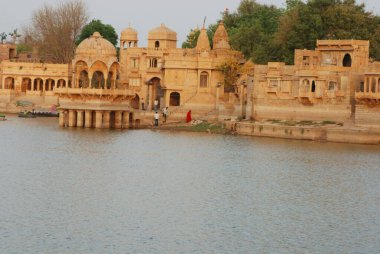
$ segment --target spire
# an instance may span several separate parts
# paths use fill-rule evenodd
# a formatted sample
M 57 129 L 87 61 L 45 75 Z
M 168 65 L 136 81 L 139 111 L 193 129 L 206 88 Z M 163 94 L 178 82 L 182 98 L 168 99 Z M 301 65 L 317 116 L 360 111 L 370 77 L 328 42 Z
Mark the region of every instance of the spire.
M 203 24 L 203 27 L 200 32 L 197 43 L 196 48 L 196 49 L 201 50 L 205 50 L 210 51 L 211 49 L 209 39 L 207 34 L 207 30 L 205 28 Z
M 220 22 L 214 36 L 213 41 L 214 49 L 229 49 L 232 47 L 230 47 L 228 34 L 225 28 L 223 21 L 220 21 Z

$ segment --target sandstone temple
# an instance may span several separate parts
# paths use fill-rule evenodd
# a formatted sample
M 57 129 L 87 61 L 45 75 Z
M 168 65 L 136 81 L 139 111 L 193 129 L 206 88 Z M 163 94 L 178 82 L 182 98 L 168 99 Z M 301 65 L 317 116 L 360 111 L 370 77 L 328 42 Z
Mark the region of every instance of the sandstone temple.
M 228 59 L 235 59 L 245 65 L 242 54 L 231 49 L 227 32 L 221 21 L 214 36 L 212 49 L 205 27 L 201 29 L 197 44 L 194 49 L 177 48 L 177 34 L 163 24 L 148 33 L 148 47 L 139 47 L 138 32 L 130 26 L 121 32 L 119 57 L 115 47 L 97 32 L 77 46 L 74 58 L 70 64 L 50 64 L 17 59 L 16 45 L 0 44 L 0 112 L 17 112 L 21 110 L 16 106 L 18 101 L 29 101 L 33 107 L 49 107 L 56 104 L 60 112 L 59 125 L 70 127 L 103 128 L 131 128 L 146 124 L 152 121 L 154 102 L 158 102 L 157 108 L 169 107 L 172 119 L 183 120 L 187 111 L 191 110 L 196 118 L 204 119 L 223 120 L 235 118 L 260 121 L 270 119 L 293 120 L 331 121 L 358 126 L 380 127 L 380 64 L 369 60 L 369 42 L 356 40 L 317 40 L 315 50 L 295 50 L 294 65 L 286 65 L 280 62 L 270 62 L 266 65 L 251 64 L 248 72 L 240 76 L 233 91 L 226 91 L 223 87 L 224 76 L 218 67 Z M 143 102 L 146 110 L 142 110 Z

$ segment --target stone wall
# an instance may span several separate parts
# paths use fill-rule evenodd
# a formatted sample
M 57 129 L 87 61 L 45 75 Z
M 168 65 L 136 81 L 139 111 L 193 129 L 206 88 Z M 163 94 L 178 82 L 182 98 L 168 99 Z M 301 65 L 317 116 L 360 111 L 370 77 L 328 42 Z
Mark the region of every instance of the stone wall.
M 375 126 L 380 127 L 380 105 L 368 106 L 370 105 L 358 105 L 356 106 L 355 119 L 355 124 L 361 126 Z

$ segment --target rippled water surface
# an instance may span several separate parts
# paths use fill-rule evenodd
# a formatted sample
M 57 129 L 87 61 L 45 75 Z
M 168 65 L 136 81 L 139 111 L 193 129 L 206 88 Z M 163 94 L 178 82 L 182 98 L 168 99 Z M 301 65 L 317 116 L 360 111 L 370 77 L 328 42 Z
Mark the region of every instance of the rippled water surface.
M 201 134 L 160 132 L 147 130 L 125 131 L 62 129 L 57 126 L 57 119 L 21 119 L 11 116 L 7 122 L 0 122 L 1 143 L 0 148 L 0 253 L 380 253 L 380 146 L 368 146 Z

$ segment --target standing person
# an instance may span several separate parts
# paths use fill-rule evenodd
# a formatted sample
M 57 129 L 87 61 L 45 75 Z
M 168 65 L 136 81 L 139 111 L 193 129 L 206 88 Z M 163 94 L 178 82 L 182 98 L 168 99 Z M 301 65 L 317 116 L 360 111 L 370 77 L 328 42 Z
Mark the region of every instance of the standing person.
M 158 127 L 159 115 L 157 111 L 156 111 L 154 115 L 154 119 L 155 121 L 154 126 Z
M 156 111 L 158 108 L 158 101 L 157 97 L 154 101 L 154 110 Z
M 188 123 L 192 121 L 191 113 L 191 111 L 190 109 L 187 113 L 186 120 L 187 124 Z
M 145 104 L 144 99 L 142 96 L 141 102 L 141 106 L 142 110 L 145 110 Z
M 166 122 L 169 112 L 168 107 L 165 107 L 163 110 L 164 123 L 165 122 Z

